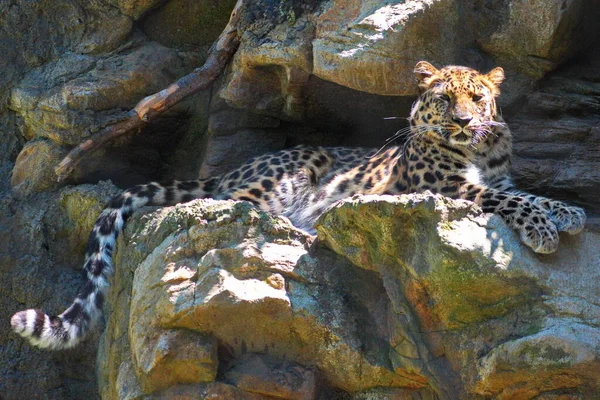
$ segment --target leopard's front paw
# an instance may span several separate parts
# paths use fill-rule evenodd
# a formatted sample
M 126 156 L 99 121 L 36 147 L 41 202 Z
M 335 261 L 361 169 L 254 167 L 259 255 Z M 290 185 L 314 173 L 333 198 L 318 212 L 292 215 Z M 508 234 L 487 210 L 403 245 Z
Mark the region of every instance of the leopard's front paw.
M 550 219 L 556 226 L 559 231 L 566 232 L 572 235 L 581 232 L 585 226 L 586 216 L 584 211 L 582 208 L 578 207 L 569 206 L 562 202 L 554 201 L 548 215 Z
M 559 240 L 558 230 L 552 221 L 550 221 L 545 217 L 541 211 L 533 213 L 518 229 L 520 233 L 521 239 L 524 243 L 533 249 L 537 253 L 547 254 L 555 252 L 558 248 Z

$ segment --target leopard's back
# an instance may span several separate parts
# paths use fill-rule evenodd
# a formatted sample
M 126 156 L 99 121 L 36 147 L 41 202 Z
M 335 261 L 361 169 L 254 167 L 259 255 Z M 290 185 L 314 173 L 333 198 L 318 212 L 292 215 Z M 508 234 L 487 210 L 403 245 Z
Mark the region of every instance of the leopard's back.
M 395 147 L 373 157 L 375 149 L 340 147 L 311 147 L 301 146 L 255 158 L 235 170 L 222 176 L 215 198 L 250 201 L 263 210 L 288 217 L 294 225 L 309 232 L 314 232 L 313 225 L 320 214 L 339 199 L 355 194 L 368 194 L 383 193 L 387 188 L 385 181 L 391 179 L 400 149 Z

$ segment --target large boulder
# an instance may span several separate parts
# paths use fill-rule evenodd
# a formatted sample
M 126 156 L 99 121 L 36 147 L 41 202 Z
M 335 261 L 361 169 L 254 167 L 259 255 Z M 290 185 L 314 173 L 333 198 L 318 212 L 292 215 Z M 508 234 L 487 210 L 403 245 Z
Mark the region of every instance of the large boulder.
M 318 377 L 325 379 L 331 387 L 351 392 L 379 386 L 419 389 L 428 386 L 424 373 L 402 368 L 391 368 L 386 343 L 386 319 L 376 319 L 387 314 L 382 284 L 373 272 L 358 269 L 328 251 L 321 251 L 317 258 L 309 254 L 312 238 L 283 221 L 257 210 L 248 203 L 201 200 L 133 217 L 122 239 L 116 261 L 119 266 L 110 302 L 113 310 L 101 346 L 99 358 L 100 390 L 104 399 L 137 398 L 182 384 L 204 385 L 214 381 L 219 368 L 242 390 L 253 393 L 272 394 L 285 398 L 303 398 L 299 393 L 315 393 Z M 248 359 L 248 354 L 267 354 L 269 359 Z M 190 374 L 191 364 L 199 370 Z
M 359 196 L 342 202 L 318 220 L 318 241 L 281 220 L 259 211 L 247 203 L 206 200 L 135 214 L 118 244 L 116 282 L 110 298 L 110 314 L 98 357 L 101 396 L 106 399 L 164 398 L 177 393 L 180 398 L 196 398 L 197 393 L 230 393 L 231 398 L 333 399 L 338 398 L 370 399 L 423 398 L 467 399 L 476 396 L 530 399 L 542 393 L 594 393 L 598 377 L 598 307 L 590 300 L 598 297 L 599 260 L 595 249 L 600 239 L 594 232 L 564 238 L 556 255 L 541 256 L 531 252 L 497 216 L 484 215 L 474 204 L 429 194 L 399 196 Z
M 468 202 L 449 200 L 438 195 L 423 194 L 395 197 L 360 197 L 345 201 L 322 217 L 317 226 L 319 237 L 324 243 L 362 268 L 376 271 L 380 274 L 392 307 L 400 315 L 410 315 L 415 325 L 405 328 L 425 343 L 430 352 L 419 360 L 426 365 L 439 363 L 440 358 L 447 360 L 463 392 L 459 397 L 470 398 L 475 395 L 502 398 L 532 398 L 544 392 L 593 393 L 597 390 L 599 336 L 597 325 L 599 308 L 594 302 L 600 293 L 598 284 L 600 260 L 596 251 L 600 236 L 591 232 L 576 236 L 562 236 L 559 251 L 551 255 L 537 255 L 521 244 L 516 234 L 496 215 L 482 215 L 479 208 Z M 393 359 L 394 365 L 403 366 L 415 360 L 400 353 Z
M 398 4 L 390 4 L 361 1 L 347 2 L 341 0 L 330 2 L 330 6 L 318 17 L 316 36 L 313 44 L 314 74 L 324 79 L 359 90 L 382 95 L 416 95 L 413 70 L 415 64 L 427 54 L 433 55 L 431 62 L 451 64 L 456 62 L 461 50 L 467 47 L 470 38 L 467 29 L 456 35 L 460 23 L 458 2 L 451 0 L 398 2 Z

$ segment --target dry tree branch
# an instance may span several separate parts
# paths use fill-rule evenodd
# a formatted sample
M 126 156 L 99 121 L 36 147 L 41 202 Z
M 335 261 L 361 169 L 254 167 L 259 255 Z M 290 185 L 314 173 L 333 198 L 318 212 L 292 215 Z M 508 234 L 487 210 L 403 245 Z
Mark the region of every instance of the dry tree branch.
M 144 98 L 137 104 L 135 108 L 127 112 L 125 119 L 105 128 L 77 146 L 65 157 L 55 169 L 58 182 L 63 181 L 74 169 L 84 156 L 96 150 L 112 140 L 146 124 L 158 115 L 172 107 L 186 97 L 198 91 L 206 89 L 213 83 L 226 67 L 239 45 L 240 39 L 237 28 L 242 9 L 249 0 L 238 0 L 231 14 L 229 22 L 211 48 L 205 64 L 159 92 Z

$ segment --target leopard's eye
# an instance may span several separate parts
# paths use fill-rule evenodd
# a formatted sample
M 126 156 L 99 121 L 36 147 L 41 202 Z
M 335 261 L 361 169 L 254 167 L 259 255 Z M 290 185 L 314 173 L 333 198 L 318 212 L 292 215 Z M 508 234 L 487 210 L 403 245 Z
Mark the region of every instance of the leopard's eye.
M 475 102 L 479 102 L 482 98 L 482 96 L 480 95 L 476 95 L 476 94 L 472 96 L 472 100 Z
M 444 100 L 442 101 L 449 102 L 450 100 L 450 96 L 446 94 L 441 94 L 439 97 L 439 99 Z

